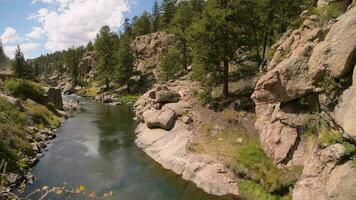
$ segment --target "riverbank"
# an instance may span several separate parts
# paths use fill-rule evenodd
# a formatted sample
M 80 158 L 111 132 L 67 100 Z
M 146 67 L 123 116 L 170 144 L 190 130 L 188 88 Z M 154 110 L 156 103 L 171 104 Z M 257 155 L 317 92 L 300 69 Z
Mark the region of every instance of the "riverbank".
M 206 193 L 218 196 L 227 196 L 225 195 L 239 196 L 239 191 L 237 185 L 236 178 L 232 170 L 228 168 L 225 164 L 216 159 L 212 156 L 207 154 L 200 154 L 190 151 L 189 146 L 192 141 L 198 134 L 200 124 L 198 108 L 196 96 L 199 86 L 190 81 L 182 79 L 176 81 L 154 86 L 153 89 L 144 94 L 134 105 L 135 112 L 140 122 L 136 130 L 137 137 L 135 143 L 149 156 L 165 168 L 179 175 L 185 180 L 195 183 L 197 187 L 203 189 Z
M 9 135 L 6 139 L 2 141 L 2 145 L 7 144 L 6 140 L 15 142 L 16 140 L 21 146 L 17 153 L 19 157 L 17 162 L 10 147 L 6 149 L 1 150 L 9 153 L 2 159 L 0 167 L 1 171 L 1 178 L 0 197 L 11 197 L 11 192 L 16 189 L 23 190 L 26 186 L 34 183 L 35 178 L 31 171 L 44 156 L 48 146 L 57 136 L 57 131 L 60 126 L 69 116 L 73 116 L 73 113 L 80 110 L 80 102 L 69 99 L 62 101 L 62 97 L 60 98 L 61 106 L 63 104 L 63 110 L 57 110 L 56 108 L 49 106 L 52 104 L 43 105 L 29 99 L 25 101 L 3 94 L 2 93 L 0 98 L 3 117 L 6 116 L 6 122 L 9 126 L 9 130 L 4 130 L 9 134 L 16 134 L 16 137 Z M 4 127 L 1 124 L 1 131 Z M 17 119 L 21 120 L 18 123 Z M 25 148 L 23 151 L 20 149 Z M 2 131 L 2 137 L 4 136 Z

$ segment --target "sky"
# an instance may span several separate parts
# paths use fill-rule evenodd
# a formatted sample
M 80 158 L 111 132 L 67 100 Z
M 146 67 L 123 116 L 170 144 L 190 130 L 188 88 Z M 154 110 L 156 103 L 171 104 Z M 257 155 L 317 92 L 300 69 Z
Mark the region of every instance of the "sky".
M 113 31 L 118 32 L 123 25 L 124 18 L 131 18 L 136 15 L 140 15 L 144 11 L 151 11 L 154 0 L 0 0 L 0 36 L 5 52 L 8 57 L 13 58 L 16 45 L 20 46 L 26 58 L 34 58 L 44 54 L 60 50 L 68 49 L 70 47 L 84 45 L 90 40 L 94 40 L 97 33 L 101 26 L 105 25 L 109 25 Z

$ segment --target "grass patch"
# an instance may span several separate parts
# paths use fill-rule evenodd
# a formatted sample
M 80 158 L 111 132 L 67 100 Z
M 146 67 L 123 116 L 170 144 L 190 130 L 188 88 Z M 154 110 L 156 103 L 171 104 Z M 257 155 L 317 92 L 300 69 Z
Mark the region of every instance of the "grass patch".
M 27 113 L 35 124 L 40 128 L 46 127 L 50 126 L 49 127 L 55 126 L 56 128 L 60 123 L 59 118 L 45 106 L 38 104 L 34 102 L 26 101 L 25 104 L 24 104 L 27 110 Z
M 198 153 L 206 153 L 214 156 L 224 162 L 234 170 L 241 178 L 248 179 L 260 184 L 264 189 L 270 193 L 275 192 L 288 192 L 289 187 L 293 186 L 297 179 L 301 173 L 301 167 L 293 167 L 280 169 L 276 167 L 272 161 L 264 152 L 260 144 L 257 136 L 250 135 L 244 128 L 231 128 L 215 129 L 211 124 L 203 123 L 201 129 L 202 135 L 194 140 L 189 146 L 189 150 Z
M 5 89 L 9 91 L 12 95 L 23 100 L 31 99 L 39 103 L 44 103 L 44 93 L 42 89 L 40 84 L 28 80 L 18 79 L 12 79 L 5 81 Z
M 140 96 L 141 95 L 123 95 L 125 96 L 120 96 L 119 99 L 119 101 L 123 102 L 121 103 L 135 102 L 137 101 Z
M 274 195 L 270 193 L 263 187 L 259 184 L 253 181 L 245 180 L 243 180 L 239 182 L 239 192 L 241 193 L 241 197 L 242 196 L 249 200 L 290 200 L 292 199 L 290 195 L 281 196 L 277 195 Z

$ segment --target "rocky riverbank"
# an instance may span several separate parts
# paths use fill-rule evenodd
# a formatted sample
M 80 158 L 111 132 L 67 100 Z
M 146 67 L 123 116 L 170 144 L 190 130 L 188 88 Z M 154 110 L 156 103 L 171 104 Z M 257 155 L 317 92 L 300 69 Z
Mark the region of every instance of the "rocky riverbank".
M 27 184 L 33 184 L 35 177 L 32 175 L 31 170 L 40 160 L 44 155 L 47 150 L 47 146 L 53 139 L 57 137 L 57 130 L 61 123 L 65 121 L 69 116 L 73 116 L 74 112 L 81 110 L 81 106 L 79 101 L 73 100 L 63 101 L 61 94 L 57 95 L 53 95 L 52 89 L 44 88 L 45 92 L 48 97 L 48 101 L 56 105 L 57 108 L 59 104 L 62 110 L 57 110 L 53 111 L 58 117 L 58 123 L 53 123 L 56 125 L 48 126 L 29 126 L 24 129 L 22 134 L 24 135 L 26 141 L 29 143 L 30 147 L 31 154 L 27 155 L 26 159 L 20 162 L 26 163 L 26 167 L 20 169 L 20 171 L 15 173 L 11 172 L 6 172 L 9 167 L 8 163 L 4 160 L 1 161 L 0 170 L 1 168 L 1 178 L 0 197 L 11 197 L 10 192 L 15 189 L 21 190 Z M 0 96 L 11 104 L 16 106 L 27 112 L 34 112 L 31 110 L 33 106 L 41 107 L 42 105 L 35 102 L 29 99 L 24 102 L 16 98 L 3 94 L 0 95 Z
M 183 79 L 163 85 L 155 85 L 151 90 L 146 93 L 135 103 L 134 108 L 140 122 L 136 130 L 137 135 L 136 144 L 140 148 L 148 155 L 167 169 L 171 170 L 177 174 L 182 176 L 182 178 L 193 182 L 207 193 L 220 196 L 227 195 L 238 195 L 239 193 L 237 185 L 235 181 L 234 174 L 221 163 L 209 155 L 197 154 L 193 153 L 188 150 L 188 146 L 196 133 L 196 129 L 192 115 L 196 112 L 194 108 L 194 95 L 196 87 L 193 82 L 187 81 Z

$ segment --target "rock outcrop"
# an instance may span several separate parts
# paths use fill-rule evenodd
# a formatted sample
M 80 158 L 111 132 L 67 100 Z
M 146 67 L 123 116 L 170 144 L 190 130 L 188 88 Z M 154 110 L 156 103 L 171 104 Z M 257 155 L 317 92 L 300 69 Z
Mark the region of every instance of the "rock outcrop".
M 47 102 L 53 103 L 56 109 L 63 110 L 63 104 L 62 93 L 61 89 L 50 87 L 51 88 L 47 88 L 43 89 L 45 90 L 46 103 Z
M 355 61 L 356 37 L 352 37 L 356 28 L 355 22 L 356 18 L 356 8 L 351 8 L 333 24 L 327 27 L 323 26 L 317 16 L 309 16 L 300 28 L 294 31 L 285 39 L 275 45 L 276 53 L 273 59 L 267 69 L 267 73 L 262 76 L 258 82 L 252 97 L 256 104 L 256 112 L 258 116 L 256 126 L 260 132 L 261 141 L 268 155 L 274 159 L 276 163 L 280 163 L 286 159 L 288 154 L 296 142 L 298 126 L 288 123 L 288 119 L 292 119 L 299 116 L 304 112 L 293 107 L 292 101 L 307 97 L 312 97 L 315 104 L 324 107 L 321 98 L 325 88 L 321 88 L 319 84 L 327 75 L 333 78 L 339 78 L 349 74 L 355 65 Z M 285 57 L 280 55 L 285 53 Z M 293 111 L 295 115 L 290 115 Z M 327 113 L 331 110 L 325 110 Z
M 301 137 L 305 117 L 318 111 L 331 127 L 340 131 L 349 139 L 355 139 L 356 127 L 354 123 L 355 115 L 352 111 L 355 106 L 355 75 L 351 76 L 356 64 L 356 7 L 351 7 L 343 15 L 325 25 L 321 21 L 317 15 L 306 16 L 300 28 L 285 34 L 278 43 L 272 47 L 277 51 L 265 70 L 265 74 L 259 79 L 252 97 L 256 105 L 257 120 L 255 125 L 260 134 L 260 140 L 263 148 L 276 164 L 304 165 L 303 173 L 293 192 L 293 199 L 297 200 L 320 199 L 355 199 L 354 187 L 356 189 L 355 175 L 356 171 L 345 157 L 345 148 L 340 143 L 322 149 L 312 141 Z M 339 176 L 343 177 L 343 184 L 340 180 Z M 345 80 L 344 84 L 341 80 Z
M 356 183 L 356 169 L 352 165 L 352 160 L 345 163 L 340 163 L 346 154 L 345 147 L 340 144 L 334 144 L 321 151 L 314 151 L 304 168 L 302 176 L 295 187 L 293 193 L 293 200 L 302 200 L 306 199 L 323 200 L 329 199 L 332 200 L 350 200 L 356 198 L 356 193 L 355 189 Z
M 191 181 L 206 192 L 212 194 L 221 196 L 226 195 L 239 195 L 237 184 L 234 178 L 234 174 L 222 164 L 211 157 L 207 155 L 200 155 L 192 153 L 188 150 L 188 145 L 195 134 L 193 128 L 190 124 L 192 120 L 189 115 L 192 111 L 192 103 L 188 88 L 192 88 L 192 83 L 188 81 L 179 81 L 166 83 L 165 86 L 157 85 L 151 90 L 145 93 L 134 105 L 135 111 L 137 116 L 141 122 L 136 129 L 137 136 L 136 143 L 146 153 L 165 168 L 171 170 L 177 174 L 182 175 L 183 179 Z
M 157 74 L 156 72 L 163 53 L 165 49 L 169 48 L 170 46 L 174 45 L 175 41 L 174 35 L 163 32 L 156 32 L 151 34 L 138 37 L 131 43 L 131 47 L 133 52 L 134 58 L 134 75 L 129 81 L 128 86 L 130 93 L 138 93 L 145 92 L 154 85 L 157 79 Z
M 94 68 L 95 70 L 96 60 L 96 52 L 94 51 L 90 51 L 92 52 L 86 52 L 83 56 L 83 57 L 80 62 L 78 66 L 78 71 L 79 75 L 77 76 L 82 77 L 86 77 L 91 78 L 89 77 L 91 73 L 90 73 Z

